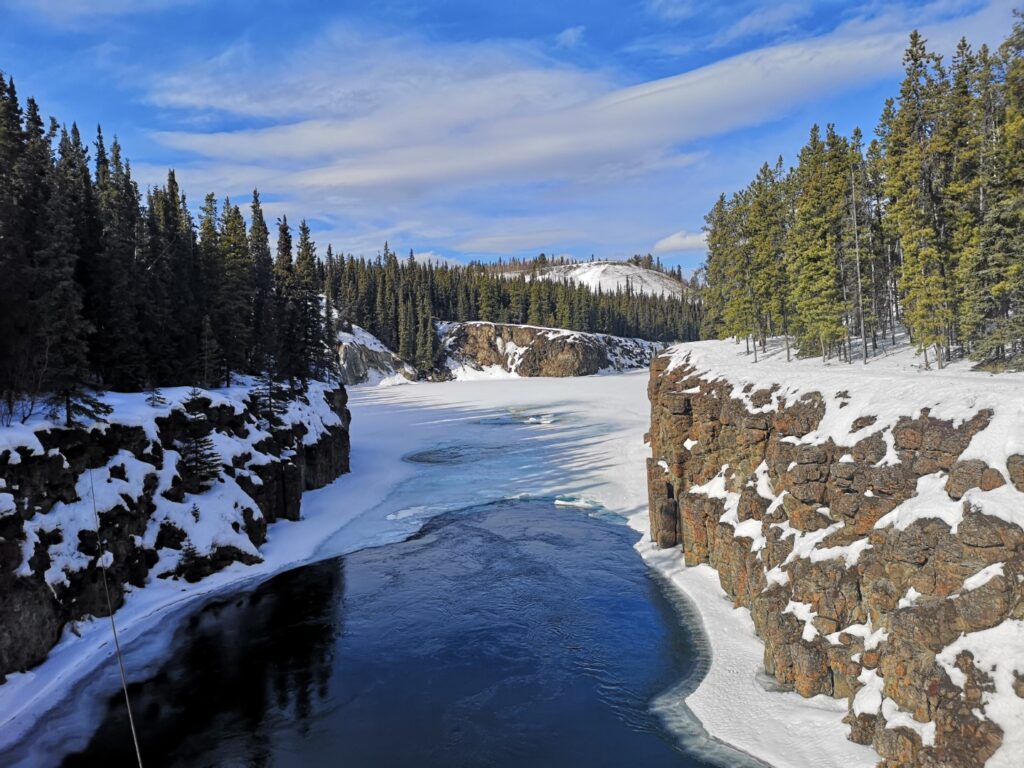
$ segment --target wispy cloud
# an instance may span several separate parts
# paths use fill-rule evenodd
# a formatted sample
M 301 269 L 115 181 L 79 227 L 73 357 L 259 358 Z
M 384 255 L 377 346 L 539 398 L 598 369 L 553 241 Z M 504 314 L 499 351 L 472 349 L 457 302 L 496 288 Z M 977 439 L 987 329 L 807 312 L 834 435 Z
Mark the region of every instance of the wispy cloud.
M 561 31 L 556 37 L 556 44 L 564 48 L 575 48 L 582 41 L 585 30 L 585 26 L 572 26 Z
M 653 15 L 666 21 L 675 22 L 690 18 L 698 12 L 698 4 L 692 0 L 646 0 L 647 10 Z
M 766 37 L 793 30 L 796 22 L 809 16 L 814 9 L 807 3 L 783 2 L 756 8 L 728 26 L 714 37 L 711 45 L 722 46 L 754 36 Z
M 230 115 L 273 122 L 269 127 L 214 132 L 183 131 L 155 133 L 158 142 L 188 153 L 190 160 L 179 165 L 181 179 L 191 185 L 245 195 L 255 185 L 279 194 L 281 210 L 321 220 L 339 248 L 367 247 L 400 237 L 416 245 L 449 251 L 498 253 L 592 247 L 630 252 L 679 226 L 679 172 L 696 158 L 687 148 L 695 142 L 774 120 L 801 106 L 897 74 L 908 30 L 920 25 L 938 48 L 951 46 L 961 33 L 983 41 L 1000 36 L 1009 16 L 1009 0 L 998 0 L 971 16 L 947 22 L 948 6 L 942 0 L 933 6 L 877 12 L 853 18 L 828 34 L 769 45 L 663 79 L 630 84 L 616 71 L 571 66 L 547 56 L 541 44 L 501 41 L 442 44 L 414 36 L 393 36 L 344 25 L 331 28 L 281 60 L 241 43 L 151 84 L 150 101 L 189 115 Z M 782 29 L 799 11 L 780 7 L 773 17 L 742 18 L 722 35 L 741 39 L 756 27 Z M 658 254 L 701 249 L 700 234 L 678 231 L 654 243 Z
M 702 233 L 692 233 L 681 230 L 657 241 L 651 251 L 654 255 L 690 251 L 704 251 L 706 247 L 706 236 Z

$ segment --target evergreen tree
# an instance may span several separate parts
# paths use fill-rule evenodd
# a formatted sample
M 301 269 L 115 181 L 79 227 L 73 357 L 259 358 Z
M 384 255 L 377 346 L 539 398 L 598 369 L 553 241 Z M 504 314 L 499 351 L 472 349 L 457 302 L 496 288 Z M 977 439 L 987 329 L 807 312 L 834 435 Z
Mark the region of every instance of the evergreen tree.
M 208 489 L 220 478 L 222 470 L 221 458 L 217 453 L 210 435 L 212 428 L 203 411 L 203 402 L 207 398 L 198 388 L 192 388 L 183 403 L 188 421 L 184 436 L 177 444 L 180 456 L 177 467 L 185 490 L 190 493 L 200 493 Z
M 258 191 L 254 189 L 251 205 L 251 222 L 248 241 L 250 266 L 253 278 L 251 365 L 252 372 L 259 374 L 268 366 L 268 358 L 273 356 L 277 346 L 274 318 L 275 299 L 274 288 L 274 266 L 269 243 L 269 233 L 263 213 Z
M 239 208 L 226 200 L 218 244 L 222 269 L 222 280 L 217 304 L 211 308 L 211 314 L 215 319 L 215 335 L 224 356 L 226 378 L 225 384 L 230 385 L 231 371 L 248 371 L 249 363 L 255 293 L 255 272 L 249 253 L 249 243 L 244 220 Z
M 75 424 L 79 415 L 94 419 L 105 410 L 88 392 L 89 377 L 87 336 L 91 328 L 83 316 L 82 290 L 75 279 L 76 262 L 83 244 L 80 238 L 83 228 L 79 219 L 82 203 L 78 164 L 78 148 L 66 130 L 61 130 L 57 159 L 51 174 L 50 197 L 46 210 L 41 249 L 37 255 L 37 303 L 40 323 L 37 327 L 34 344 L 39 351 L 39 362 L 50 396 L 51 411 L 62 414 L 66 425 Z
M 799 338 L 801 354 L 812 354 L 815 347 L 824 357 L 832 344 L 841 338 L 842 332 L 837 270 L 834 250 L 837 238 L 834 226 L 834 170 L 828 169 L 825 143 L 821 140 L 818 126 L 813 126 L 807 146 L 802 149 L 794 181 L 796 200 L 793 223 L 788 243 L 790 258 L 788 266 L 792 297 L 795 330 Z

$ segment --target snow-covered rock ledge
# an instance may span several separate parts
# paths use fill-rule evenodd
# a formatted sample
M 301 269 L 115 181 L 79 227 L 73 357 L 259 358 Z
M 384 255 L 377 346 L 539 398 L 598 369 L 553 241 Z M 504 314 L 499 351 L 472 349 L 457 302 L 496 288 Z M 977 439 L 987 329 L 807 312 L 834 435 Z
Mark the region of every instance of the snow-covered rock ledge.
M 157 579 L 197 581 L 235 562 L 258 564 L 268 525 L 279 519 L 298 520 L 301 492 L 323 486 L 349 470 L 349 439 L 345 389 L 312 382 L 304 394 L 289 397 L 270 406 L 254 382 L 228 389 L 192 392 L 185 388 L 164 389 L 158 398 L 144 394 L 108 394 L 104 398 L 113 410 L 106 421 L 74 428 L 57 427 L 42 419 L 0 430 L 0 682 L 10 673 L 24 671 L 43 661 L 64 633 L 73 632 L 84 618 L 107 615 L 100 570 L 106 564 L 114 610 L 121 606 L 127 588 L 143 588 Z M 205 450 L 205 465 L 196 455 Z
M 887 766 L 1012 766 L 1024 755 L 1024 375 L 984 375 L 956 365 L 942 371 L 921 372 L 908 349 L 864 365 L 823 365 L 821 359 L 789 362 L 775 346 L 756 365 L 732 342 L 702 342 L 678 346 L 653 361 L 649 389 L 652 411 L 648 481 L 651 537 L 661 551 L 644 553 L 690 594 L 722 590 L 740 609 L 721 619 L 751 623 L 764 643 L 763 669 L 782 685 L 829 708 L 827 696 L 842 702 L 850 740 L 871 745 Z M 712 734 L 761 755 L 765 734 L 741 740 L 722 726 L 721 707 L 702 685 L 686 702 Z M 766 707 L 787 710 L 793 694 L 758 692 Z M 734 671 L 750 676 L 749 659 L 737 658 Z M 712 648 L 713 654 L 729 654 L 729 646 Z

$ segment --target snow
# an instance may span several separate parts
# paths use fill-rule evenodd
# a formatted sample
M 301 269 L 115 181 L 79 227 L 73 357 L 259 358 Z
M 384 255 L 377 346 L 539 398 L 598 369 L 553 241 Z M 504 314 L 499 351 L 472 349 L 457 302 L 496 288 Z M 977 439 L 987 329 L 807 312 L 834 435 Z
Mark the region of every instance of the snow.
M 919 597 L 923 594 L 919 592 L 912 586 L 908 588 L 908 589 L 904 597 L 899 600 L 898 604 L 898 608 L 909 608 L 915 606 Z
M 138 460 L 129 452 L 122 450 L 111 459 L 106 466 L 80 475 L 76 484 L 76 491 L 79 501 L 68 503 L 58 501 L 47 514 L 35 514 L 24 523 L 25 540 L 22 544 L 22 564 L 16 575 L 21 576 L 31 575 L 29 561 L 34 553 L 42 531 L 60 531 L 61 541 L 47 547 L 51 563 L 43 578 L 52 588 L 58 584 L 68 584 L 67 575 L 86 567 L 95 559 L 79 551 L 79 533 L 96 530 L 96 514 L 102 514 L 124 503 L 121 494 L 134 495 L 142 486 L 145 476 L 153 471 L 152 466 Z M 113 467 L 123 467 L 127 478 L 123 480 L 110 476 Z
M 872 715 L 877 715 L 882 707 L 884 679 L 873 669 L 864 668 L 857 679 L 862 685 L 855 695 L 852 706 L 852 710 L 855 715 L 867 714 Z
M 869 651 L 876 649 L 880 643 L 888 639 L 888 631 L 883 627 L 874 629 L 870 616 L 868 616 L 867 622 L 863 624 L 856 624 L 848 626 L 826 637 L 833 645 L 841 643 L 841 635 L 845 634 L 860 638 L 864 645 L 864 650 Z
M 986 764 L 986 768 L 1013 768 L 1020 765 L 1020 758 L 1024 751 L 1024 699 L 1017 695 L 1014 689 L 1015 674 L 1024 678 L 1024 620 L 1009 620 L 992 628 L 962 635 L 937 655 L 937 661 L 945 670 L 954 684 L 962 688 L 965 682 L 965 674 L 955 666 L 957 657 L 963 652 L 972 653 L 974 666 L 993 680 L 994 689 L 982 692 L 983 715 L 997 724 L 1003 732 L 1003 742 Z
M 996 577 L 1004 575 L 1004 563 L 999 562 L 990 565 L 982 569 L 977 573 L 966 579 L 961 589 L 961 592 L 969 592 L 980 588 Z
M 351 331 L 338 331 L 338 344 L 352 344 L 362 346 L 370 350 L 387 354 L 391 354 L 391 350 L 386 347 L 378 338 L 358 325 L 351 325 Z
M 1011 455 L 1024 452 L 1024 373 L 991 374 L 970 370 L 970 362 L 956 361 L 941 369 L 923 370 L 923 363 L 904 336 L 877 356 L 869 358 L 867 365 L 856 359 L 851 363 L 814 358 L 786 360 L 784 339 L 770 338 L 766 352 L 759 352 L 757 363 L 745 351 L 745 345 L 731 341 L 703 341 L 676 345 L 670 349 L 670 370 L 686 364 L 694 367 L 705 379 L 722 381 L 731 386 L 731 397 L 743 400 L 751 412 L 773 412 L 782 400 L 790 404 L 811 393 L 821 393 L 826 411 L 818 428 L 791 443 L 822 444 L 831 438 L 837 445 L 848 446 L 880 430 L 888 450 L 880 466 L 898 463 L 891 429 L 904 417 L 914 417 L 927 408 L 931 417 L 961 424 L 987 408 L 994 413 L 988 426 L 973 437 L 961 459 L 981 459 L 1007 477 L 1006 458 Z M 753 392 L 777 384 L 765 405 L 756 408 L 750 399 Z M 873 423 L 853 429 L 858 418 L 875 416 Z M 1017 508 L 1024 510 L 1024 495 L 1019 496 Z
M 552 266 L 538 272 L 538 279 L 556 282 L 570 282 L 587 287 L 594 291 L 600 290 L 605 293 L 613 293 L 618 290 L 625 291 L 628 285 L 633 292 L 651 295 L 664 295 L 680 297 L 684 295 L 684 286 L 674 278 L 661 272 L 622 262 L 606 261 L 591 262 Z M 530 280 L 530 273 L 525 273 L 526 280 Z
M 693 602 L 703 625 L 710 656 L 708 674 L 698 686 L 668 691 L 652 705 L 670 728 L 684 738 L 697 718 L 710 736 L 780 768 L 805 768 L 810 765 L 874 766 L 874 751 L 846 740 L 845 701 L 773 691 L 763 683 L 763 650 L 747 608 L 735 608 L 719 585 L 717 573 L 705 565 L 687 569 L 678 549 L 658 550 L 648 539 L 644 433 L 648 429 L 647 372 L 573 379 L 522 379 L 352 389 L 352 472 L 324 488 L 304 494 L 301 522 L 273 524 L 256 566 L 233 565 L 194 584 L 156 578 L 143 590 L 130 589 L 117 619 L 131 678 L 144 679 L 165 652 L 171 627 L 207 601 L 296 565 L 404 539 L 434 516 L 505 498 L 551 499 L 553 514 L 616 514 L 642 535 L 635 547 L 648 563 Z M 90 620 L 67 632 L 46 662 L 28 673 L 12 675 L 0 689 L 0 751 L 26 733 L 72 690 L 92 689 L 98 702 L 117 691 L 117 669 L 111 662 L 109 623 Z M 85 705 L 71 714 L 85 724 L 74 728 L 50 721 L 34 735 L 25 765 L 39 764 L 71 732 L 88 732 L 100 714 Z M 448 449 L 454 464 L 416 461 L 416 453 Z M 727 764 L 740 765 L 744 759 L 730 751 Z
M 885 726 L 887 729 L 904 728 L 914 731 L 921 739 L 923 746 L 935 746 L 936 726 L 934 722 L 922 723 L 914 719 L 910 713 L 900 710 L 897 703 L 889 698 L 884 698 L 881 705 L 881 713 L 886 722 Z
M 812 642 L 820 633 L 813 623 L 817 615 L 811 604 L 790 600 L 782 612 L 784 614 L 792 614 L 800 621 L 804 623 L 804 628 L 802 632 L 802 639 L 807 642 Z

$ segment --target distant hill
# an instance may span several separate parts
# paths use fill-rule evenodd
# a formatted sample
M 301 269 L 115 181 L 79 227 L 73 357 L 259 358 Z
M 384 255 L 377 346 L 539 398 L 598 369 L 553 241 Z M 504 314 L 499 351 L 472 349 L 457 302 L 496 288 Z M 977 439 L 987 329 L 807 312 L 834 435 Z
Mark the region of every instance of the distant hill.
M 674 276 L 662 271 L 647 268 L 627 262 L 609 261 L 596 261 L 555 265 L 537 269 L 537 278 L 559 282 L 573 282 L 579 285 L 583 285 L 595 291 L 599 288 L 606 293 L 625 290 L 629 287 L 635 292 L 650 295 L 663 295 L 681 297 L 689 291 L 688 287 Z M 526 273 L 527 280 L 531 278 L 531 273 Z

